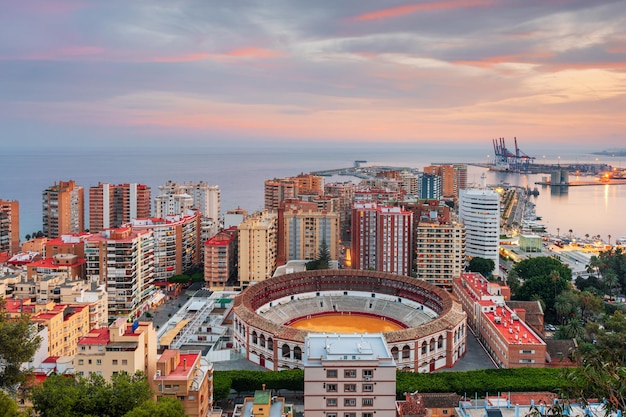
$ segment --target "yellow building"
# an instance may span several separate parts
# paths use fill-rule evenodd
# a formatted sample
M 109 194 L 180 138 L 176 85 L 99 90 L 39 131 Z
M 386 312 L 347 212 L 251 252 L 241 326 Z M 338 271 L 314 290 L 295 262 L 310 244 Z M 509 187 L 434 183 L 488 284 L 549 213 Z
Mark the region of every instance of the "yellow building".
M 276 268 L 277 252 L 277 212 L 263 211 L 250 216 L 246 221 L 238 226 L 238 249 L 239 281 L 242 286 L 247 286 L 252 282 L 258 282 L 266 279 L 272 277 Z
M 200 351 L 183 351 L 166 349 L 156 362 L 156 372 L 152 381 L 152 388 L 156 394 L 157 398 L 170 396 L 178 398 L 182 402 L 186 415 L 190 417 L 205 417 L 210 413 L 213 403 L 212 381 L 213 367 L 202 355 Z
M 43 309 L 32 316 L 31 320 L 48 328 L 48 356 L 71 356 L 76 354 L 77 348 L 78 340 L 89 332 L 89 307 L 86 305 L 54 305 L 50 303 Z
M 123 372 L 133 375 L 140 370 L 148 376 L 155 374 L 157 349 L 156 331 L 151 322 L 138 322 L 130 323 L 124 318 L 118 318 L 108 328 L 92 330 L 78 342 L 78 350 L 74 359 L 74 367 L 77 375 L 84 376 L 94 373 L 101 375 L 108 381 L 113 374 Z

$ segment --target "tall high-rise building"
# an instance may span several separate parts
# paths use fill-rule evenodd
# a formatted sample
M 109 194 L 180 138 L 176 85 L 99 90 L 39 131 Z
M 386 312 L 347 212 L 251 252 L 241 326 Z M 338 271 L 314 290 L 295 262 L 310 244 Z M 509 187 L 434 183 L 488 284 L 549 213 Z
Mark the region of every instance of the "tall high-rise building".
M 197 210 L 193 210 L 186 215 L 171 215 L 161 218 L 137 219 L 130 223 L 134 231 L 148 230 L 152 231 L 154 236 L 154 282 L 167 282 L 172 275 L 182 274 L 201 264 L 203 256 L 199 231 L 201 216 Z
M 435 216 L 435 220 L 420 221 L 417 225 L 414 237 L 415 243 L 415 269 L 417 278 L 422 279 L 434 285 L 451 290 L 454 278 L 459 276 L 464 271 L 465 261 L 465 229 L 463 225 L 455 222 L 439 222 Z
M 131 318 L 137 317 L 141 309 L 146 306 L 154 291 L 154 234 L 152 230 L 134 231 L 129 225 L 121 228 L 104 230 L 87 238 L 85 242 L 85 251 L 87 266 L 87 276 L 90 280 L 105 283 L 109 299 L 108 311 L 112 318 L 120 317 Z
M 74 180 L 57 182 L 56 184 L 43 191 L 42 195 L 43 229 L 43 234 L 49 238 L 55 238 L 65 234 L 74 234 L 84 232 L 84 190 L 82 186 L 77 186 Z
M 241 285 L 245 287 L 254 282 L 258 282 L 272 277 L 276 268 L 277 252 L 277 236 L 278 230 L 277 223 L 277 212 L 263 211 L 254 214 L 249 217 L 242 223 L 238 227 L 238 251 L 239 280 Z
M 477 257 L 493 260 L 495 265 L 494 274 L 498 274 L 499 270 L 499 246 L 500 224 L 500 195 L 495 191 L 487 189 L 466 189 L 460 191 L 459 210 L 459 221 L 465 225 L 466 233 L 466 255 L 468 258 Z
M 327 246 L 331 260 L 337 260 L 339 255 L 339 245 L 340 231 L 339 227 L 340 213 L 318 209 L 318 204 L 314 202 L 304 202 L 297 200 L 285 200 L 279 205 L 278 214 L 278 233 L 277 266 L 283 265 L 290 260 L 316 260 L 323 242 Z
M 10 254 L 16 254 L 20 252 L 19 208 L 19 202 L 14 200 L 4 200 L 0 199 L 0 252 L 7 252 Z
M 201 215 L 201 241 L 205 241 L 217 234 L 221 226 L 221 191 L 219 186 L 206 183 L 202 181 L 198 183 L 189 182 L 180 184 L 169 181 L 166 184 L 159 186 L 159 194 L 155 199 L 155 217 L 159 217 L 163 218 L 167 216 L 185 214 L 191 209 L 196 209 L 200 211 Z
M 89 187 L 89 206 L 90 232 L 95 233 L 108 228 L 117 228 L 138 218 L 146 218 L 150 217 L 151 211 L 151 191 L 149 187 L 143 184 L 129 183 L 114 185 L 106 183 L 100 183 L 96 186 Z
M 357 269 L 373 269 L 377 271 L 406 275 L 410 275 L 412 256 L 412 227 L 413 213 L 401 207 L 389 206 L 380 206 L 375 203 L 356 203 L 353 208 L 351 254 L 352 268 Z

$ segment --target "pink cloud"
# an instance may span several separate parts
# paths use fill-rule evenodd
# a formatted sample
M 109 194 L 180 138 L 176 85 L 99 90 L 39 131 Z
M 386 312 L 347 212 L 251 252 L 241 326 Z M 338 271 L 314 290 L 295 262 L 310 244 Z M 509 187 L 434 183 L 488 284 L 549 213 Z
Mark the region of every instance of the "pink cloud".
M 430 3 L 416 4 L 412 4 L 385 9 L 367 13 L 354 17 L 353 19 L 358 21 L 367 20 L 372 20 L 390 18 L 420 12 L 424 12 L 438 10 L 444 10 L 460 8 L 491 6 L 494 2 L 490 0 L 451 0 L 449 1 L 442 1 Z

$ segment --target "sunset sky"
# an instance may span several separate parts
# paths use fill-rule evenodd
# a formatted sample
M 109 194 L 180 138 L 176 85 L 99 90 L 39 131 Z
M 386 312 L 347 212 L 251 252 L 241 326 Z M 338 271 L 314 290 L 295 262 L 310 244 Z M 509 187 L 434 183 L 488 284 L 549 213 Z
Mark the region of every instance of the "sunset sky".
M 0 132 L 3 144 L 70 144 L 103 141 L 113 144 L 211 144 L 264 141 L 347 141 L 415 143 L 424 142 L 488 142 L 497 137 L 518 137 L 526 143 L 563 143 L 600 148 L 626 148 L 626 0 L 451 0 L 405 1 L 384 0 L 224 0 L 0 0 Z

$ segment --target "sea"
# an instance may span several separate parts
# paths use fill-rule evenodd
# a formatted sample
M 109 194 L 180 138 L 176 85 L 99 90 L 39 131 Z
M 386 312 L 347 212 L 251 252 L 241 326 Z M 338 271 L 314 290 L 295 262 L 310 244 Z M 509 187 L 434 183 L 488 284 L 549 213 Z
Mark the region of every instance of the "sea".
M 222 144 L 207 146 L 140 146 L 97 148 L 88 146 L 33 148 L 21 148 L 17 146 L 0 150 L 0 199 L 20 201 L 20 233 L 22 237 L 42 229 L 41 195 L 44 190 L 56 182 L 72 180 L 85 188 L 85 198 L 88 199 L 88 189 L 99 182 L 118 183 L 141 183 L 151 187 L 153 199 L 158 193 L 158 186 L 170 180 L 177 182 L 204 182 L 220 186 L 222 213 L 235 208 L 242 208 L 252 212 L 263 208 L 263 185 L 265 180 L 315 171 L 351 167 L 358 160 L 365 166 L 391 166 L 423 169 L 427 165 L 441 163 L 468 163 L 468 183 L 480 184 L 483 172 L 489 185 L 516 185 L 538 189 L 539 195 L 531 198 L 536 206 L 536 213 L 551 234 L 570 235 L 579 237 L 600 235 L 604 242 L 626 236 L 626 221 L 624 215 L 626 204 L 626 185 L 606 185 L 571 187 L 560 193 L 537 184 L 546 174 L 530 175 L 496 172 L 470 164 L 493 163 L 493 150 L 490 143 L 465 145 L 356 143 L 352 144 L 331 144 L 325 142 L 317 144 Z M 560 164 L 571 162 L 599 162 L 624 167 L 624 160 L 610 160 L 605 157 L 600 161 L 596 155 L 579 150 L 547 149 L 537 148 L 535 152 L 537 162 Z M 326 183 L 350 181 L 347 177 L 334 176 L 325 178 Z

